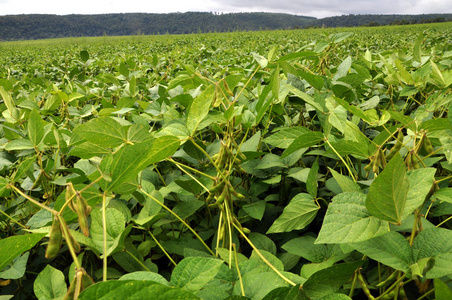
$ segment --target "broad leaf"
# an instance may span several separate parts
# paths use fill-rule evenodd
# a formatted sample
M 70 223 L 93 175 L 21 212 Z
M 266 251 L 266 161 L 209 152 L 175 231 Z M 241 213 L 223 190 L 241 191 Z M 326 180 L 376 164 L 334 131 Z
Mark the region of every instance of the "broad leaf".
M 433 228 L 429 229 L 426 229 L 420 232 L 416 237 L 413 243 L 413 260 L 417 262 L 425 258 L 434 258 L 435 262 L 433 268 L 426 273 L 426 278 L 430 279 L 435 278 L 440 278 L 440 277 L 452 274 L 452 230 L 441 228 Z
M 280 287 L 273 290 L 264 297 L 263 300 L 302 300 L 307 299 L 306 297 L 301 290 L 300 284 L 296 286 L 290 287 Z
M 27 252 L 14 259 L 12 263 L 10 265 L 8 269 L 8 267 L 0 273 L 0 278 L 5 279 L 18 279 L 24 276 L 26 269 L 27 263 L 30 253 L 31 252 Z
M 407 272 L 409 267 L 413 263 L 411 247 L 405 237 L 396 232 L 390 232 L 382 236 L 358 243 L 351 244 L 355 249 L 374 260 L 398 270 Z
M 296 195 L 284 209 L 282 214 L 275 221 L 272 225 L 267 232 L 268 233 L 289 232 L 293 230 L 299 230 L 304 228 L 312 222 L 320 208 L 315 202 L 313 198 L 308 194 L 301 193 L 301 194 Z
M 24 252 L 30 249 L 46 235 L 46 233 L 37 233 L 33 234 L 27 234 L 18 236 L 14 236 L 3 239 L 0 240 L 0 271 L 2 270 L 13 261 L 13 260 Z
M 163 136 L 150 141 L 132 145 L 128 145 L 123 147 L 110 156 L 105 157 L 102 161 L 100 167 L 103 173 L 111 177 L 111 181 L 104 181 L 102 187 L 105 190 L 112 190 L 117 187 L 126 182 L 132 181 L 138 174 L 141 171 L 149 165 L 160 161 L 172 155 L 177 149 L 180 143 L 179 139 L 173 136 Z
M 208 114 L 212 102 L 214 98 L 213 95 L 214 90 L 213 86 L 210 86 L 195 98 L 188 109 L 187 117 L 186 126 L 191 136 L 193 136 L 197 129 L 199 125 Z
M 444 282 L 440 279 L 434 279 L 434 284 L 435 296 L 436 300 L 448 300 L 452 299 L 452 291 L 445 282 Z
M 37 147 L 40 143 L 44 137 L 44 125 L 40 115 L 38 111 L 34 109 L 35 110 L 32 110 L 29 116 L 28 125 L 27 127 L 28 131 L 28 137 L 34 146 Z
M 347 243 L 364 241 L 384 234 L 389 231 L 389 224 L 385 221 L 376 218 L 370 215 L 365 206 L 366 195 L 357 192 L 341 193 L 332 199 L 332 203 L 329 205 L 318 237 L 315 243 Z
M 122 213 L 116 209 L 112 208 L 107 208 L 105 213 L 106 217 L 106 230 L 107 234 L 106 238 L 107 242 L 107 256 L 111 254 L 115 247 L 113 247 L 117 244 L 116 240 L 121 236 L 121 234 L 125 229 L 125 221 L 124 217 Z M 102 213 L 100 209 L 96 209 L 91 212 L 91 221 L 90 234 L 94 243 L 97 247 L 97 250 L 101 253 L 103 253 L 103 228 Z
M 351 277 L 354 273 L 356 269 L 362 265 L 363 261 L 356 261 L 356 262 L 340 264 L 332 266 L 328 268 L 319 271 L 313 274 L 303 285 L 303 290 L 308 297 L 312 299 L 319 299 L 330 294 L 332 294 L 338 290 L 341 286 L 350 281 Z
M 151 281 L 126 280 L 122 281 L 114 281 L 100 282 L 93 285 L 88 288 L 81 293 L 79 299 L 82 300 L 96 300 L 119 299 L 148 299 L 151 297 L 156 300 L 162 300 L 185 299 L 189 300 L 194 299 L 199 299 L 199 297 L 181 289 L 167 286 Z
M 169 286 L 169 282 L 161 275 L 157 273 L 146 271 L 138 271 L 130 273 L 129 273 L 122 276 L 117 280 L 128 280 L 151 281 L 159 283 L 164 285 Z
M 119 123 L 115 120 L 109 117 L 105 117 L 101 118 L 97 118 L 76 127 L 73 132 L 87 141 L 104 147 L 109 147 L 114 148 L 119 146 L 127 142 L 127 134 L 126 127 L 124 127 Z
M 402 216 L 402 221 L 415 210 L 421 206 L 425 200 L 425 198 L 431 189 L 435 179 L 434 176 L 437 170 L 433 168 L 422 168 L 420 169 L 413 170 L 407 173 L 407 176 L 409 184 L 409 188 L 407 196 L 406 204 L 404 208 Z
M 48 264 L 39 274 L 34 282 L 34 290 L 35 294 L 38 299 L 52 299 L 64 297 L 67 291 L 67 288 L 63 272 L 54 268 Z
M 315 244 L 315 237 L 308 235 L 306 235 L 301 237 L 293 239 L 284 244 L 282 247 L 285 250 L 289 253 L 300 256 L 309 261 L 315 263 L 319 263 L 324 262 L 331 259 L 331 264 L 341 260 L 346 256 L 341 250 L 340 246 L 335 244 Z
M 283 153 L 280 158 L 284 158 L 286 157 L 294 152 L 303 148 L 310 147 L 317 144 L 322 141 L 323 141 L 324 137 L 322 133 L 320 132 L 309 132 L 302 134 L 292 142 L 289 146 Z
M 171 284 L 176 287 L 180 287 L 192 292 L 196 292 L 200 290 L 217 275 L 223 262 L 223 261 L 218 259 L 205 257 L 187 257 L 178 263 L 171 276 Z
M 396 154 L 393 159 L 389 162 L 384 170 L 374 181 L 370 187 L 369 190 L 366 201 L 366 207 L 370 214 L 382 220 L 388 221 L 396 224 L 400 224 L 402 220 L 402 213 L 405 207 L 409 186 L 409 182 L 406 175 L 405 165 L 400 155 Z
M 360 186 L 349 177 L 339 174 L 338 172 L 331 168 L 329 168 L 330 171 L 336 181 L 342 190 L 342 192 L 361 192 L 361 190 Z
M 246 296 L 252 299 L 261 299 L 274 289 L 280 287 L 288 287 L 288 283 L 283 280 L 279 275 L 272 271 L 263 272 L 253 271 L 242 276 L 242 280 L 245 293 Z M 240 294 L 240 282 L 236 281 L 234 288 L 234 294 Z
M 318 171 L 319 169 L 318 158 L 317 158 L 311 168 L 309 172 L 308 177 L 306 183 L 306 187 L 309 194 L 310 195 L 314 198 L 317 196 L 317 189 L 318 185 L 317 181 Z

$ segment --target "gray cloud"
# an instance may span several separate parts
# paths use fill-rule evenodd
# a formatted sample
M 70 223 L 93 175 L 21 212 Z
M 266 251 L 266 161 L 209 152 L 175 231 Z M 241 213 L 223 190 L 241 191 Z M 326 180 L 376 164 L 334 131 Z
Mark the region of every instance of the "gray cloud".
M 411 14 L 434 13 L 443 13 L 452 12 L 452 7 L 449 0 L 319 0 L 315 1 L 309 0 L 277 0 L 234 0 L 230 1 L 222 0 L 216 0 L 216 6 L 223 11 L 229 11 L 233 12 L 242 11 L 266 11 L 290 13 L 302 15 L 309 15 L 319 17 L 347 14 Z

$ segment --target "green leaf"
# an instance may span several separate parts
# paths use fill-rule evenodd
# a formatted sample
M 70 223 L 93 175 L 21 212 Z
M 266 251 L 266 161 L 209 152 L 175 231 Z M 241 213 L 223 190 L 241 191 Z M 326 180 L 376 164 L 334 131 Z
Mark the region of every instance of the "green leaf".
M 316 109 L 321 112 L 324 112 L 324 109 L 322 105 L 315 101 L 315 99 L 309 95 L 290 85 L 287 85 L 287 89 L 293 93 L 293 94 L 301 99 Z
M 402 220 L 409 216 L 413 211 L 421 206 L 425 200 L 425 198 L 431 189 L 435 179 L 434 176 L 436 172 L 436 168 L 420 168 L 422 169 L 413 170 L 408 172 L 407 176 L 409 184 L 409 188 L 407 196 L 406 204 L 404 208 L 402 216 Z
M 38 275 L 34 283 L 34 291 L 36 296 L 39 300 L 44 299 L 52 299 L 64 297 L 67 291 L 66 283 L 64 279 L 64 275 L 61 271 L 56 269 L 49 265 L 47 265 Z
M 414 58 L 417 62 L 422 63 L 422 45 L 424 37 L 423 33 L 420 33 L 417 39 L 416 40 L 413 51 L 413 56 Z
M 362 265 L 363 261 L 356 261 L 356 262 L 340 264 L 332 266 L 328 268 L 319 271 L 313 274 L 303 285 L 302 289 L 308 297 L 315 300 L 336 292 L 341 286 L 350 281 L 351 277 L 354 273 L 356 269 Z
M 6 178 L 2 177 L 0 177 L 0 197 L 3 196 L 5 196 L 9 194 L 8 185 L 8 180 Z
M 44 137 L 44 126 L 43 121 L 39 113 L 36 109 L 33 109 L 29 115 L 27 130 L 28 128 L 28 137 L 34 146 L 37 147 L 41 142 Z
M 27 252 L 22 255 L 15 258 L 8 268 L 8 267 L 0 273 L 0 278 L 5 279 L 18 279 L 24 276 L 26 269 L 28 259 L 30 252 Z
M 319 170 L 318 157 L 313 164 L 309 172 L 308 177 L 306 183 L 306 187 L 309 194 L 314 198 L 317 196 L 317 189 L 318 185 L 317 181 L 318 171 Z
M 84 50 L 80 51 L 80 59 L 84 62 L 85 62 L 89 59 L 90 55 L 89 57 L 89 52 L 87 50 Z
M 285 149 L 297 138 L 302 134 L 309 132 L 309 130 L 305 127 L 283 127 L 268 137 L 264 139 L 264 142 L 276 147 L 280 148 Z
M 251 271 L 242 276 L 242 281 L 244 290 L 246 296 L 254 300 L 261 299 L 271 291 L 276 288 L 281 287 L 286 287 L 289 285 L 284 280 L 273 271 L 263 272 L 255 271 Z M 236 281 L 234 288 L 234 294 L 241 294 L 240 289 L 240 282 Z
M 179 288 L 169 287 L 152 281 L 122 280 L 120 281 L 114 281 L 100 282 L 93 285 L 88 288 L 81 293 L 79 299 L 82 300 L 97 300 L 120 299 L 149 299 L 149 296 L 156 300 L 162 300 L 185 299 L 189 300 L 194 299 L 198 299 L 200 298 L 190 293 Z
M 434 284 L 435 296 L 436 300 L 448 300 L 452 299 L 452 290 L 450 289 L 446 283 L 439 279 L 434 279 Z
M 388 221 L 396 224 L 400 224 L 402 220 L 402 213 L 405 207 L 409 186 L 409 182 L 406 175 L 405 165 L 400 155 L 396 154 L 383 171 L 373 182 L 369 189 L 366 201 L 366 207 L 370 214 L 382 220 Z
M 147 281 L 151 281 L 159 283 L 164 285 L 169 286 L 169 282 L 161 275 L 160 274 L 146 271 L 138 271 L 130 273 L 129 273 L 122 276 L 117 280 L 130 280 Z
M 339 245 L 333 244 L 326 245 L 324 244 L 315 244 L 316 238 L 309 235 L 305 235 L 305 236 L 293 239 L 284 244 L 282 247 L 285 250 L 289 253 L 300 256 L 309 261 L 315 263 L 320 263 L 331 259 L 331 264 L 341 260 L 346 256 L 341 250 Z
M 163 136 L 150 141 L 137 144 L 124 146 L 110 156 L 105 157 L 100 164 L 100 168 L 104 173 L 111 177 L 111 181 L 103 181 L 103 186 L 102 187 L 105 191 L 114 189 L 123 183 L 131 181 L 136 178 L 139 172 L 146 168 L 149 165 L 160 161 L 172 155 L 176 151 L 180 144 L 179 138 L 172 136 Z
M 171 284 L 176 287 L 180 287 L 192 292 L 196 292 L 200 290 L 216 276 L 219 271 L 223 261 L 218 259 L 205 257 L 187 257 L 178 263 L 173 272 L 171 276 Z
M 300 289 L 300 285 L 296 285 L 298 286 L 288 287 L 280 287 L 273 290 L 264 297 L 263 300 L 302 300 L 307 299 L 301 291 Z
M 343 134 L 345 133 L 347 117 L 347 112 L 345 108 L 341 106 L 337 106 L 334 110 L 329 113 L 328 121 L 338 130 Z
M 295 230 L 299 230 L 304 228 L 312 222 L 320 208 L 315 202 L 313 198 L 308 194 L 301 193 L 296 195 L 284 209 L 282 214 L 275 221 L 272 225 L 267 232 L 267 234 L 271 233 L 288 232 Z
M 251 217 L 258 220 L 262 220 L 262 219 L 264 215 L 266 206 L 266 202 L 264 201 L 258 201 L 250 204 L 245 204 L 247 205 L 242 206 L 242 209 Z M 0 194 L 1 196 L 1 192 Z
M 342 190 L 342 192 L 361 192 L 361 190 L 360 186 L 349 177 L 340 174 L 332 168 L 328 168 L 332 174 L 334 178 Z
M 214 98 L 213 95 L 214 90 L 213 86 L 209 86 L 209 87 L 205 89 L 202 93 L 195 98 L 188 109 L 187 116 L 186 126 L 191 136 L 193 136 L 197 129 L 199 125 L 208 114 L 210 109 L 211 104 Z
M 334 294 L 330 294 L 321 298 L 320 300 L 351 300 L 353 299 L 344 294 L 338 293 Z
M 34 145 L 30 140 L 24 139 L 15 139 L 13 140 L 12 140 L 5 145 L 5 150 L 9 151 L 22 150 L 27 150 L 34 149 Z
M 358 243 L 353 243 L 350 245 L 358 251 L 379 262 L 392 268 L 406 272 L 408 271 L 409 267 L 413 262 L 412 256 L 411 247 L 405 237 L 399 233 L 395 232 L 390 232 L 382 236 Z
M 104 147 L 109 147 L 114 148 L 119 146 L 127 142 L 127 136 L 126 127 L 124 127 L 119 123 L 115 120 L 109 117 L 103 117 L 101 118 L 97 118 L 76 127 L 73 131 L 73 133 L 81 137 L 85 140 L 94 144 Z
M 413 260 L 417 262 L 425 258 L 434 258 L 435 262 L 433 268 L 426 273 L 426 278 L 431 279 L 440 277 L 452 274 L 452 230 L 441 228 L 436 228 L 426 229 L 420 232 L 416 237 L 413 243 L 412 250 L 413 248 Z
M 341 193 L 334 197 L 329 205 L 318 237 L 315 243 L 341 243 L 339 244 L 364 241 L 385 234 L 389 231 L 389 224 L 385 221 L 376 218 L 370 215 L 365 206 L 366 195 L 357 192 Z
M 310 147 L 317 144 L 322 141 L 323 141 L 324 137 L 322 133 L 320 132 L 309 132 L 302 134 L 292 142 L 289 146 L 283 153 L 280 158 L 284 158 L 296 151 L 301 149 L 304 148 Z
M 36 233 L 34 234 L 27 234 L 18 236 L 14 236 L 3 239 L 0 240 L 0 249 L 2 249 L 0 252 L 0 271 L 2 270 L 13 261 L 13 260 L 24 252 L 30 249 L 48 233 Z
M 106 215 L 106 230 L 107 234 L 106 238 L 107 242 L 107 256 L 113 252 L 115 244 L 117 244 L 117 240 L 125 229 L 125 219 L 122 213 L 116 209 L 112 208 L 107 208 L 105 213 Z M 91 237 L 99 252 L 103 254 L 103 230 L 102 213 L 100 209 L 94 209 L 91 213 L 91 222 L 90 233 Z

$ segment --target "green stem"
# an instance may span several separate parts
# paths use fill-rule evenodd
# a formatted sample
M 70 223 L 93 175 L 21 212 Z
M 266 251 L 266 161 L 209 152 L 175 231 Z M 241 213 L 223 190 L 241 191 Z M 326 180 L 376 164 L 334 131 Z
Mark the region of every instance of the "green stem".
M 9 187 L 10 187 L 19 194 L 24 197 L 31 202 L 36 205 L 50 212 L 55 215 L 56 214 L 59 212 L 37 201 L 31 197 L 22 192 L 22 191 L 13 185 L 9 185 Z
M 435 291 L 435 289 L 432 289 L 430 290 L 420 297 L 416 299 L 419 300 L 423 299 L 427 297 Z
M 336 150 L 331 144 L 326 137 L 324 140 L 329 146 L 333 151 L 340 159 L 343 163 L 347 169 L 349 171 L 350 175 L 354 181 L 355 183 L 356 181 L 356 179 L 349 166 L 345 161 L 339 154 Z
M 385 295 L 390 293 L 393 289 L 397 287 L 399 283 L 403 281 L 405 279 L 406 275 L 404 275 L 402 276 L 395 281 L 385 292 L 379 295 L 376 299 L 380 299 Z
M 21 224 L 17 221 L 7 214 L 2 210 L 0 210 L 0 211 L 3 215 L 9 219 L 14 223 L 25 229 L 27 228 L 27 227 Z
M 131 257 L 144 269 L 145 269 L 145 271 L 151 272 L 151 270 L 145 265 L 135 256 L 131 252 L 126 249 L 124 249 L 124 253 L 125 252 Z
M 206 244 L 202 238 L 197 234 L 195 230 L 190 227 L 185 221 L 176 214 L 169 208 L 157 199 L 145 191 L 141 188 L 138 189 L 154 201 L 156 202 L 170 213 L 175 217 L 189 229 L 201 242 L 210 253 L 214 256 L 216 256 L 213 252 Z
M 241 291 L 243 297 L 245 297 L 245 293 L 242 278 L 241 273 L 239 268 L 237 256 L 237 251 L 236 246 L 237 245 L 233 244 L 235 260 L 235 264 L 237 271 L 239 279 Z
M 354 274 L 352 285 L 350 290 L 349 297 L 352 298 L 354 293 L 355 288 L 357 283 L 358 275 L 358 270 L 356 270 Z
M 175 261 L 173 260 L 169 254 L 158 241 L 155 237 L 151 232 L 149 229 L 148 232 L 151 236 L 158 246 L 164 253 L 173 264 L 175 266 L 177 265 Z
M 57 212 L 55 215 L 56 218 L 60 219 L 61 227 L 70 253 L 72 257 L 77 269 L 83 268 L 82 267 L 80 263 L 76 254 L 70 238 L 69 239 L 70 234 L 69 230 L 62 216 Z M 63 222 L 61 222 L 61 219 L 63 219 Z
M 107 281 L 107 233 L 106 214 L 106 195 L 105 192 L 102 196 L 102 214 L 103 234 L 103 281 Z
M 180 167 L 186 168 L 190 170 L 206 177 L 212 180 L 215 180 L 215 177 L 209 175 L 196 169 L 181 163 L 176 161 L 171 158 L 168 158 L 167 160 L 177 165 L 178 166 L 182 166 Z
M 251 241 L 239 227 L 234 223 L 232 225 L 235 227 L 248 243 L 263 261 L 279 276 L 285 281 L 291 285 L 294 286 L 296 286 L 296 284 L 286 277 L 269 262 L 261 253 L 255 246 Z

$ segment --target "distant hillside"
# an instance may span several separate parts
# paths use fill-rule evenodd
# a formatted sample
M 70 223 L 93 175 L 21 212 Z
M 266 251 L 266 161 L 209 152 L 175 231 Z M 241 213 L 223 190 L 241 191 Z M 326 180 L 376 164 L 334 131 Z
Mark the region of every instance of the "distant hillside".
M 188 12 L 186 13 L 154 14 L 137 13 L 90 15 L 22 15 L 0 16 L 0 40 L 20 40 L 86 36 L 98 36 L 107 35 L 112 36 L 146 34 L 185 34 L 201 32 L 223 32 L 240 30 L 245 31 L 302 28 L 317 18 L 286 14 L 270 13 L 240 13 L 220 14 L 201 12 Z
M 202 12 L 189 12 L 185 13 L 155 14 L 140 13 L 83 15 L 43 15 L 39 14 L 29 15 L 16 15 L 0 16 L 0 40 L 28 40 L 67 37 L 96 36 L 109 35 L 107 36 L 166 34 L 186 34 L 204 32 L 252 31 L 259 30 L 291 29 L 313 27 L 338 27 L 375 26 L 379 25 L 424 23 L 452 21 L 452 14 L 402 15 L 346 15 L 319 19 L 311 17 L 277 13 L 233 13 L 225 14 Z
M 433 14 L 411 15 L 372 15 L 349 15 L 337 16 L 319 19 L 313 22 L 311 25 L 320 27 L 324 26 L 329 27 L 346 27 L 367 26 L 400 25 L 412 24 L 445 22 L 452 21 L 452 14 Z

